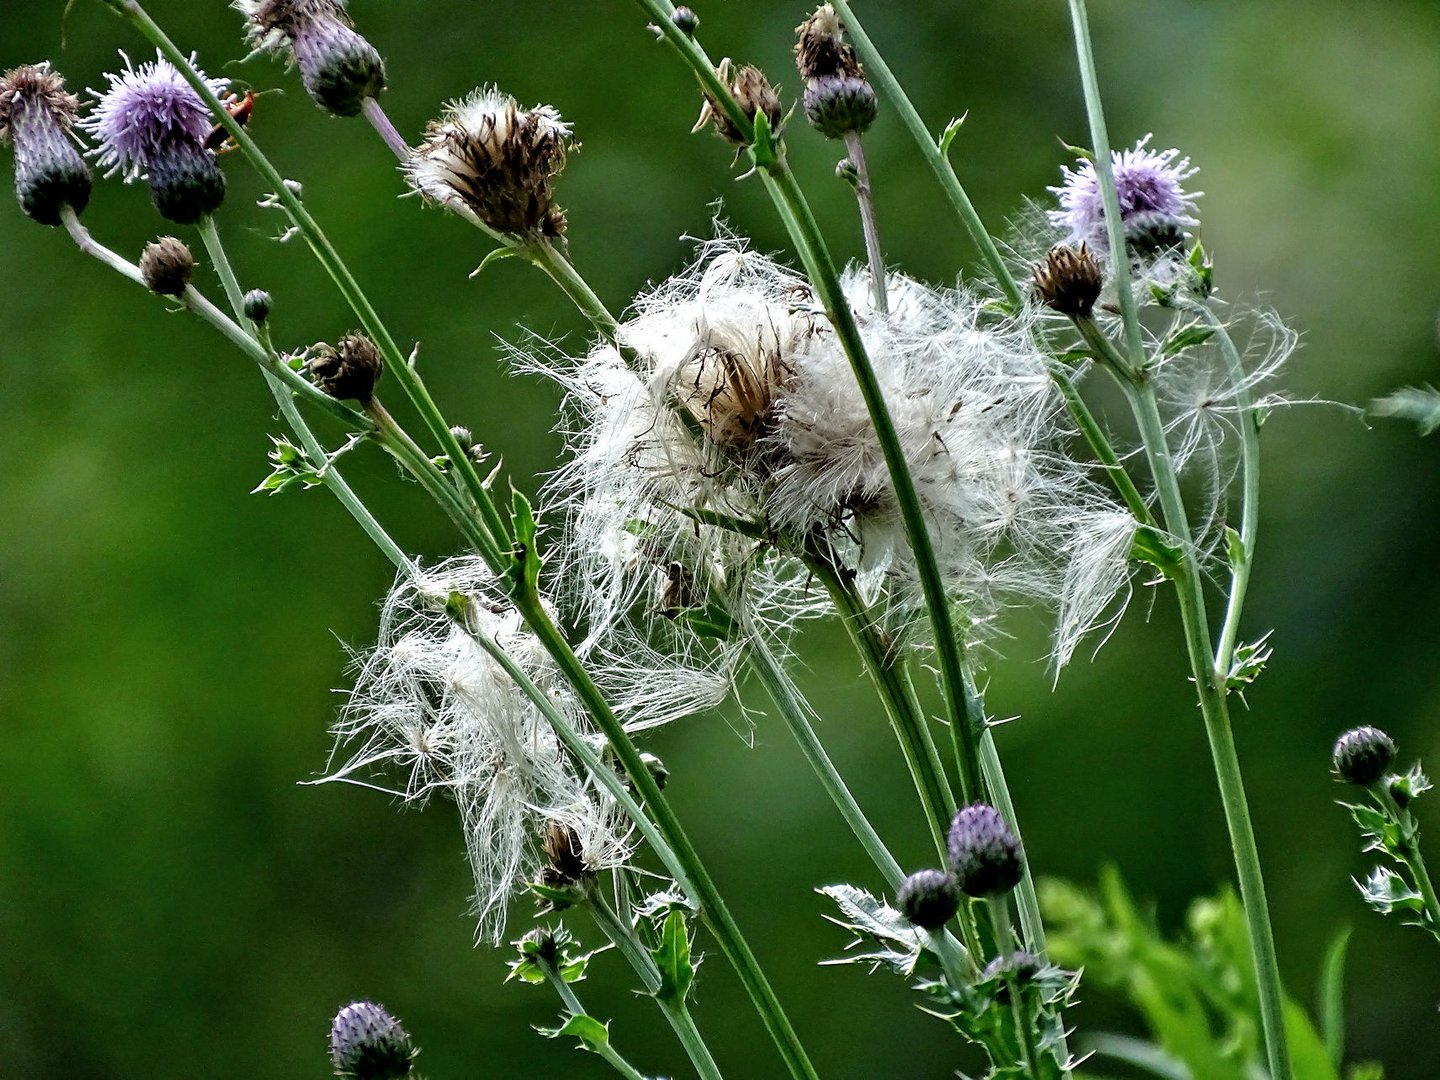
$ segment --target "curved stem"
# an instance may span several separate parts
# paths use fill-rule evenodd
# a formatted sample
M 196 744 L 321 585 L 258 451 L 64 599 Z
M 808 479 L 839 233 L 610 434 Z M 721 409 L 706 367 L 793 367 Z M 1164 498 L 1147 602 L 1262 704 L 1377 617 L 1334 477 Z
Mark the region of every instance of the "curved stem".
M 547 981 L 555 990 L 571 1016 L 588 1016 L 578 997 L 553 964 L 544 960 L 537 960 L 537 965 L 543 973 Z M 585 1047 L 595 1053 L 608 1063 L 626 1080 L 647 1080 L 642 1074 L 615 1050 L 607 1038 L 601 1041 L 582 1040 Z
M 410 148 L 392 124 L 384 110 L 374 96 L 364 98 L 362 105 L 362 112 L 387 147 L 402 164 L 410 159 Z

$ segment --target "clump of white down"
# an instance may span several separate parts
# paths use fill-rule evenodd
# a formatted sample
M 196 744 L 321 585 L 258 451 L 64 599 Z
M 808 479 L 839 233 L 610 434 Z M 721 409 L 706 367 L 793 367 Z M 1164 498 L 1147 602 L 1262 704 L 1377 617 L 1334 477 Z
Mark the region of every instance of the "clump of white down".
M 538 879 L 544 833 L 552 822 L 573 829 L 588 867 L 599 870 L 624 864 L 631 851 L 628 826 L 611 800 L 569 757 L 542 713 L 473 635 L 485 635 L 507 652 L 579 731 L 589 733 L 585 715 L 564 690 L 541 647 L 500 597 L 489 571 L 477 557 L 459 557 L 426 570 L 403 573 L 384 601 L 376 646 L 357 658 L 357 682 L 337 723 L 334 759 L 345 759 L 327 778 L 389 790 L 371 777 L 398 777 L 393 795 L 418 804 L 439 792 L 453 799 L 459 810 L 475 882 L 474 908 L 481 935 L 497 943 L 503 938 L 507 901 L 527 881 Z M 470 599 L 468 629 L 446 613 L 446 599 L 455 591 Z
M 827 610 L 823 594 L 798 557 L 784 553 L 806 536 L 820 537 L 854 573 L 862 597 L 883 611 L 895 631 L 909 625 L 921 602 L 915 570 L 881 445 L 846 354 L 804 278 L 726 235 L 701 244 L 695 265 L 643 295 L 618 335 L 626 354 L 605 344 L 577 362 L 532 355 L 521 362 L 558 380 L 567 391 L 568 439 L 574 456 L 551 480 L 549 505 L 564 504 L 569 521 L 558 581 L 590 632 L 586 648 L 609 655 L 615 641 L 666 640 L 657 650 L 672 661 L 681 633 L 656 616 L 718 604 L 746 632 L 783 632 L 798 619 Z M 1026 325 L 985 315 L 977 298 L 961 290 L 935 288 L 897 274 L 889 278 L 889 314 L 871 307 L 868 278 L 857 270 L 844 282 L 926 516 L 943 575 L 974 637 L 1008 604 L 1042 601 L 1057 608 L 1054 660 L 1063 665 L 1084 633 L 1109 621 L 1126 586 L 1133 520 L 1105 497 L 1083 466 L 1067 455 L 1066 413 Z M 691 661 L 723 687 L 737 650 L 728 645 Z M 719 515 L 745 522 L 752 536 L 739 535 L 705 516 Z

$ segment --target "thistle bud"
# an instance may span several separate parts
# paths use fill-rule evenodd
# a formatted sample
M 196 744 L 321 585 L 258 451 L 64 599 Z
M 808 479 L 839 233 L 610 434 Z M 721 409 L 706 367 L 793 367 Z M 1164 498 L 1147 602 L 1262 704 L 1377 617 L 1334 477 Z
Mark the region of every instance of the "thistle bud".
M 806 114 L 812 126 L 828 138 L 840 139 L 851 133 L 864 133 L 875 119 L 878 109 L 875 92 L 865 78 L 837 74 L 820 77 L 806 81 L 803 101 Z
M 15 151 L 15 191 L 22 210 L 36 221 L 52 226 L 61 224 L 61 209 L 68 206 L 78 215 L 87 205 L 91 189 L 90 171 L 69 137 L 76 115 L 79 99 L 65 90 L 63 78 L 51 71 L 48 63 L 19 66 L 0 75 L 0 145 L 13 144 Z
M 960 810 L 955 814 L 948 836 L 948 848 L 951 868 L 961 891 L 972 897 L 994 897 L 1008 892 L 1018 884 L 1023 875 L 1024 863 L 1019 841 L 996 809 L 987 804 L 978 802 Z
M 256 289 L 246 293 L 243 298 L 243 310 L 245 317 L 258 324 L 266 322 L 271 311 L 272 297 L 267 291 Z
M 1396 747 L 1392 739 L 1384 732 L 1372 726 L 1362 726 L 1345 732 L 1336 742 L 1333 752 L 1334 770 L 1340 780 L 1362 786 L 1370 786 L 1382 777 L 1394 759 Z
M 671 17 L 672 22 L 685 36 L 693 36 L 699 25 L 699 19 L 695 12 L 688 7 L 682 6 L 675 9 Z
M 344 0 L 235 0 L 234 7 L 247 17 L 249 42 L 256 48 L 277 54 L 293 62 L 300 72 L 305 90 L 320 107 L 339 117 L 357 116 L 367 98 L 377 97 L 386 85 L 384 61 L 374 46 L 354 30 Z
M 370 339 L 357 332 L 342 337 L 338 349 L 323 345 L 307 365 L 310 375 L 320 389 L 332 397 L 343 400 L 357 400 L 365 403 L 372 399 L 375 386 L 383 370 L 382 360 L 378 350 Z
M 909 922 L 924 929 L 935 930 L 941 928 L 957 913 L 960 902 L 960 894 L 955 878 L 946 872 L 934 868 L 914 872 L 901 884 L 896 896 L 899 909 Z
M 736 71 L 728 57 L 715 70 L 721 81 L 728 84 L 732 95 L 746 117 L 753 122 L 757 116 L 764 113 L 771 136 L 779 137 L 783 120 L 778 93 L 760 70 L 752 65 L 747 65 Z M 737 128 L 724 108 L 707 93 L 700 116 L 692 130 L 697 132 L 710 123 L 722 138 L 741 148 L 750 144 L 742 130 Z
M 1053 247 L 1033 270 L 1033 281 L 1036 294 L 1045 305 L 1058 312 L 1073 318 L 1089 318 L 1102 289 L 1102 270 L 1085 244 L 1081 243 L 1078 249 L 1062 244 Z
M 94 111 L 79 124 L 97 140 L 96 161 L 111 172 L 122 171 L 127 181 L 142 178 L 150 185 L 153 203 L 164 218 L 180 224 L 192 224 L 219 208 L 225 196 L 225 180 L 213 152 L 204 146 L 214 123 L 203 100 L 170 62 L 157 55 L 157 60 L 132 67 L 127 57 L 123 73 L 106 75 L 110 88 L 98 98 Z M 217 95 L 225 86 L 224 80 L 208 80 L 195 69 Z
M 981 973 L 981 981 L 1005 979 L 1007 983 L 1012 979 L 1018 987 L 1023 987 L 1035 979 L 1043 966 L 1037 957 L 1027 951 L 1018 951 L 1006 955 L 998 956 L 989 962 Z M 1009 985 L 1003 985 L 996 991 L 996 997 L 1001 1003 L 1008 1004 L 1010 999 Z
M 330 1055 L 336 1076 L 352 1080 L 404 1080 L 411 1075 L 412 1062 L 417 1052 L 403 1026 L 381 1006 L 370 1002 L 355 1002 L 341 1009 L 334 1018 L 330 1034 Z
M 192 252 L 184 242 L 172 236 L 164 236 L 150 243 L 143 249 L 139 264 L 145 286 L 156 294 L 178 297 L 183 295 L 191 279 L 195 263 Z
M 570 127 L 550 105 L 521 110 L 514 99 L 494 88 L 486 88 L 447 106 L 444 117 L 427 125 L 425 141 L 413 153 L 405 168 L 408 181 L 421 194 L 454 210 L 470 213 L 493 231 L 512 236 L 562 236 L 565 228 L 565 212 L 553 203 L 553 182 L 564 169 L 568 152 L 576 147 Z

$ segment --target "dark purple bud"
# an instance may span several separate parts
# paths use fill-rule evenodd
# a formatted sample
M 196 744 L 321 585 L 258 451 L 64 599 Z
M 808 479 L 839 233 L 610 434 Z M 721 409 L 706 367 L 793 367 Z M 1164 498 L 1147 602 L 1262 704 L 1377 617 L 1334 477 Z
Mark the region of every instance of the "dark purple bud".
M 1393 761 L 1396 749 L 1394 742 L 1386 733 L 1372 726 L 1361 726 L 1345 732 L 1336 742 L 1333 753 L 1334 770 L 1340 780 L 1363 786 L 1371 785 L 1382 777 Z
M 924 929 L 935 930 L 944 926 L 957 912 L 960 902 L 960 893 L 953 875 L 937 869 L 924 869 L 911 874 L 901 885 L 896 894 L 897 903 L 902 914 L 913 924 Z
M 951 868 L 961 891 L 973 897 L 990 897 L 1000 895 L 1013 889 L 1023 876 L 1024 863 L 1019 841 L 996 809 L 984 803 L 976 803 L 957 811 L 949 831 L 948 844 Z
M 336 1076 L 352 1080 L 403 1080 L 410 1076 L 412 1063 L 416 1053 L 408 1034 L 398 1021 L 379 1005 L 368 1002 L 355 1002 L 341 1009 L 332 1022 L 330 1037 L 330 1053 Z

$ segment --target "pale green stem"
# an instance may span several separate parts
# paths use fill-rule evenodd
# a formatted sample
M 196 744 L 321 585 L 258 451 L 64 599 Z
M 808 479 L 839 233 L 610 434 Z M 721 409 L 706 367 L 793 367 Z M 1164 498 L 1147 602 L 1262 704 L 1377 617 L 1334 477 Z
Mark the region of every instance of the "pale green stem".
M 1027 949 L 1043 961 L 1048 960 L 1048 949 L 1033 878 L 1028 857 L 1023 857 L 1023 877 L 1015 893 L 1019 917 Z M 996 808 L 1008 824 L 1024 852 L 1024 844 L 992 731 L 988 725 L 980 740 L 981 761 L 988 789 L 994 794 Z
M 589 1016 L 578 997 L 553 964 L 544 960 L 538 960 L 537 964 L 548 982 L 557 993 L 571 1016 Z M 609 1064 L 626 1080 L 646 1080 L 645 1076 L 615 1050 L 608 1038 L 601 1042 L 584 1041 L 585 1048 L 595 1053 Z
M 1430 931 L 1440 938 L 1440 901 L 1418 844 L 1418 831 L 1412 814 L 1399 806 L 1389 788 L 1388 778 L 1383 778 L 1371 786 L 1371 791 L 1385 808 L 1396 825 L 1399 839 L 1398 848 L 1402 859 L 1409 870 L 1422 899 L 1429 922 Z
M 516 247 L 517 253 L 544 271 L 560 288 L 601 335 L 613 344 L 617 342 L 618 322 L 565 255 L 558 251 L 547 238 Z
M 646 993 L 654 999 L 674 1031 L 702 1080 L 722 1080 L 721 1072 L 693 1019 L 684 1000 L 679 997 L 661 994 L 663 980 L 658 966 L 636 934 L 633 927 L 608 905 L 603 896 L 592 885 L 586 906 L 602 932 L 625 958 L 645 986 Z
M 361 111 L 382 140 L 401 163 L 408 161 L 410 156 L 410 148 L 392 124 L 384 110 L 375 97 L 371 96 L 364 98 Z
M 1129 368 L 1137 377 L 1135 382 L 1121 381 L 1136 417 L 1156 486 L 1165 526 L 1186 550 L 1179 561 L 1177 590 L 1187 650 L 1203 715 L 1235 860 L 1255 971 L 1271 1080 L 1290 1080 L 1292 1073 L 1284 1025 L 1283 997 L 1261 867 L 1227 707 L 1223 682 L 1217 679 L 1200 576 L 1192 547 L 1188 521 L 1146 363 L 1144 343 L 1130 280 L 1127 253 L 1084 0 L 1069 0 L 1076 47 L 1099 180 L 1105 208 L 1112 266 L 1125 331 Z
M 1038 1060 L 1031 1015 L 1019 981 L 1014 970 L 1013 958 L 1017 949 L 1006 896 L 1002 895 L 987 900 L 996 934 L 997 955 L 1010 962 L 1004 977 L 1009 994 L 1012 1013 L 1021 1051 L 1021 1063 L 1024 1075 L 1032 1080 L 1038 1080 L 1037 1064 Z
M 888 65 L 845 0 L 832 0 L 832 6 L 839 15 L 849 37 L 865 66 L 867 76 L 896 110 L 905 126 L 921 148 L 926 161 L 1004 293 L 1012 310 L 1017 311 L 1023 307 L 1023 296 L 1009 269 L 950 164 Z
M 854 189 L 858 204 L 871 279 L 871 292 L 877 312 L 882 315 L 888 314 L 888 290 L 884 258 L 879 236 L 875 204 L 861 136 L 859 132 L 851 131 L 844 136 L 847 152 L 855 173 Z

